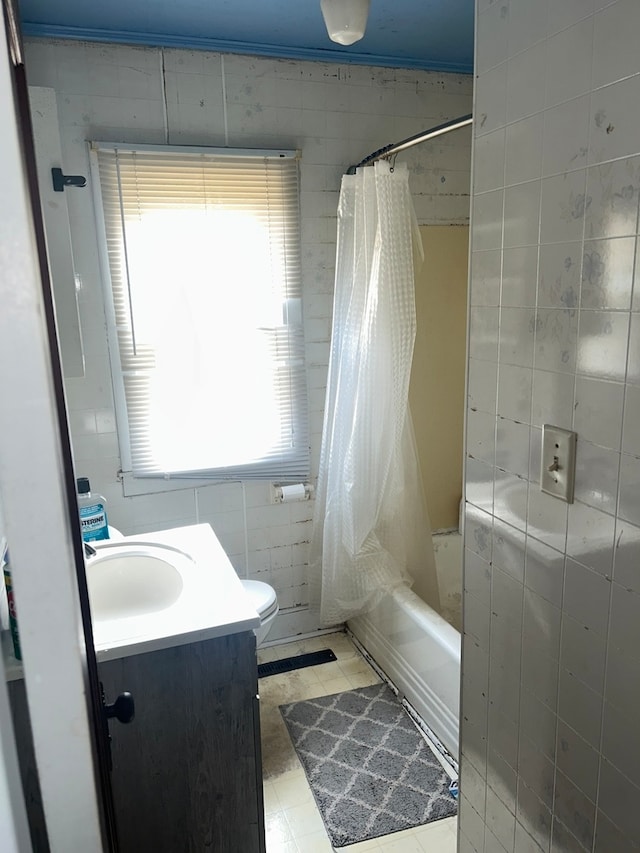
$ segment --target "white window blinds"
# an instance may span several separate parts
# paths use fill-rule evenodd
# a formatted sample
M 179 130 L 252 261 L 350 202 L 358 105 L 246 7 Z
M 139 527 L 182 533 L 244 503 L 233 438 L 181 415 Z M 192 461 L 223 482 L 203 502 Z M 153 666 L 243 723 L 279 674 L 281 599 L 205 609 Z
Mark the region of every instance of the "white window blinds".
M 98 167 L 112 301 L 110 345 L 116 395 L 126 427 L 130 457 L 123 447 L 123 469 L 130 463 L 134 477 L 188 476 L 218 479 L 265 479 L 283 481 L 309 476 L 309 452 L 301 302 L 298 166 L 295 157 L 281 153 L 222 152 L 199 149 L 188 151 L 162 146 L 134 150 L 94 143 L 91 157 Z

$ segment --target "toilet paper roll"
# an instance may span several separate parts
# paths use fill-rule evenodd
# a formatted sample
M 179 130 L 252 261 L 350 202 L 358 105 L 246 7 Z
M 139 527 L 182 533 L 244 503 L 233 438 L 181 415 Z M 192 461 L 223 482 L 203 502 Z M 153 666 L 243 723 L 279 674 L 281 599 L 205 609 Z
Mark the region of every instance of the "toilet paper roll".
M 281 487 L 282 499 L 283 504 L 284 503 L 305 500 L 307 500 L 307 496 L 305 486 L 302 482 L 299 484 L 289 485 Z

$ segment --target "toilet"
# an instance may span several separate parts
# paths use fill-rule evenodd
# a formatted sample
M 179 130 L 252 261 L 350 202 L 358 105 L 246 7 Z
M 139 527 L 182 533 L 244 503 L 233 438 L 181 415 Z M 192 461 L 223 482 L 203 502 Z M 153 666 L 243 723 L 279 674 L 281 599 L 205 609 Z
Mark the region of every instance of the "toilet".
M 242 580 L 241 583 L 250 600 L 253 607 L 260 617 L 260 626 L 254 630 L 256 637 L 256 645 L 259 646 L 264 642 L 279 611 L 276 593 L 272 587 L 264 582 L 252 580 Z

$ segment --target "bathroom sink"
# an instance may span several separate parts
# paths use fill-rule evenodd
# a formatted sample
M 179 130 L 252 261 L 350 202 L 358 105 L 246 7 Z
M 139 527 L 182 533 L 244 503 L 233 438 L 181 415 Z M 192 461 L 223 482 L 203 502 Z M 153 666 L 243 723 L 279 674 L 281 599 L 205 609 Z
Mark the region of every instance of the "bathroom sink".
M 96 555 L 89 558 L 86 564 L 87 582 L 93 620 L 101 621 L 143 616 L 168 609 L 180 598 L 183 588 L 183 577 L 180 568 L 182 561 L 191 559 L 182 552 L 168 546 L 157 544 L 137 544 L 130 543 L 99 546 Z
M 94 647 L 99 662 L 205 640 L 241 631 L 249 631 L 260 626 L 260 618 L 247 597 L 232 565 L 210 526 L 200 524 L 89 543 L 96 553 L 85 557 L 85 567 L 91 610 Z

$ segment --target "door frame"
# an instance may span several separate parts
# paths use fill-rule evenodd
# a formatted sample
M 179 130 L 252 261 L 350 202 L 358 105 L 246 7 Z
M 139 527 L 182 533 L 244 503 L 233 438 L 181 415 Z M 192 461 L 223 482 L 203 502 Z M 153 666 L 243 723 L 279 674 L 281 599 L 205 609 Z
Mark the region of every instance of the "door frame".
M 21 784 L 17 752 L 5 676 L 4 660 L 0 656 L 0 836 L 3 846 L 3 853 L 31 853 L 32 849 L 27 820 L 26 809 Z
M 115 833 L 101 722 L 101 705 L 84 568 L 83 548 L 75 499 L 75 485 L 43 225 L 39 203 L 23 56 L 14 0 L 4 0 L 0 37 L 0 104 L 6 123 L 0 138 L 0 161 L 4 165 L 0 188 L 0 398 L 0 500 L 9 549 L 23 660 L 23 672 L 43 806 L 51 850 L 115 851 Z

